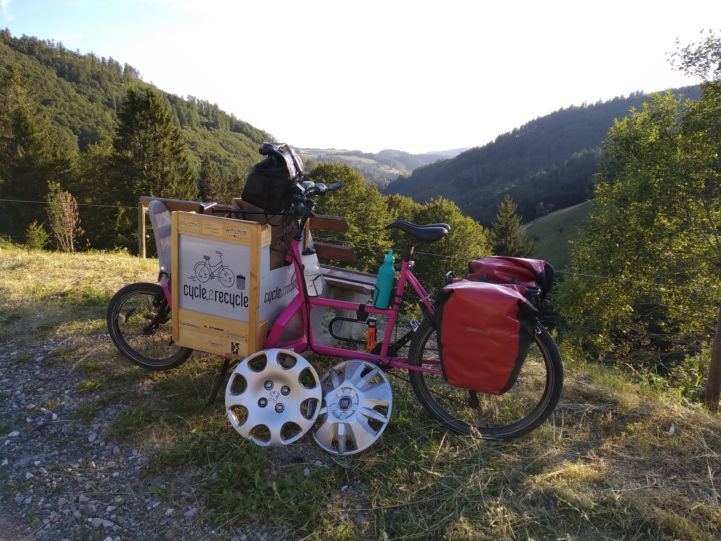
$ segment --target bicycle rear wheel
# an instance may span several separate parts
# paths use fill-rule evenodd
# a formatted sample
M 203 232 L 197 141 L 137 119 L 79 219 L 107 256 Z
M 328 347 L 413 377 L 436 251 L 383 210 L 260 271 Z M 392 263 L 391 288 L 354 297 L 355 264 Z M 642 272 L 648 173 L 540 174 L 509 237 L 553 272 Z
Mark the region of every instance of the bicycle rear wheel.
M 162 370 L 173 368 L 183 363 L 192 354 L 193 350 L 175 344 L 172 338 L 170 311 L 162 289 L 159 285 L 150 283 L 136 283 L 124 287 L 117 292 L 108 304 L 107 323 L 111 339 L 121 353 L 133 362 L 147 369 Z
M 418 399 L 428 412 L 454 431 L 463 434 L 470 434 L 472 430 L 477 430 L 487 439 L 509 439 L 528 433 L 546 420 L 555 408 L 560 398 L 563 382 L 563 368 L 559 350 L 546 329 L 538 325 L 533 341 L 515 384 L 511 389 L 502 395 L 476 393 L 448 384 L 443 375 L 413 371 L 409 374 L 412 387 Z M 417 332 L 409 350 L 409 364 L 427 368 L 441 369 L 437 332 L 426 319 Z

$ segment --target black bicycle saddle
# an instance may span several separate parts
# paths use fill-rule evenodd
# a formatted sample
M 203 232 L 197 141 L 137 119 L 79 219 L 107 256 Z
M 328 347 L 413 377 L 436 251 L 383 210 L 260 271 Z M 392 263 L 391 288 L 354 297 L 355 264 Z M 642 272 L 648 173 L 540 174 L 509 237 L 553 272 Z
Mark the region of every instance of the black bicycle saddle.
M 445 236 L 449 233 L 451 228 L 448 224 L 437 223 L 437 224 L 418 225 L 402 220 L 398 220 L 385 226 L 386 229 L 398 229 L 410 236 L 419 241 L 428 243 L 437 241 Z

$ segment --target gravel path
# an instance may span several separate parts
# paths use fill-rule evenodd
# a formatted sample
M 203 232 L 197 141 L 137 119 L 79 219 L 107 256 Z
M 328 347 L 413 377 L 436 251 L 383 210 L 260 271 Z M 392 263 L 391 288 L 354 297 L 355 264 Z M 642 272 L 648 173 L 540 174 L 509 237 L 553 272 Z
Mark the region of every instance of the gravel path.
M 191 478 L 173 482 L 150 475 L 145 468 L 149 457 L 138 450 L 106 440 L 106 432 L 110 421 L 122 406 L 110 404 L 97 413 L 90 424 L 74 419 L 70 413 L 91 398 L 75 388 L 84 377 L 65 363 L 52 362 L 49 358 L 59 345 L 58 341 L 48 341 L 29 349 L 5 342 L 0 351 L 0 540 L 45 539 L 82 539 L 111 541 L 122 539 L 261 539 L 265 536 L 257 532 L 250 536 L 242 531 L 216 530 L 204 519 L 204 511 Z M 159 497 L 171 491 L 172 498 Z

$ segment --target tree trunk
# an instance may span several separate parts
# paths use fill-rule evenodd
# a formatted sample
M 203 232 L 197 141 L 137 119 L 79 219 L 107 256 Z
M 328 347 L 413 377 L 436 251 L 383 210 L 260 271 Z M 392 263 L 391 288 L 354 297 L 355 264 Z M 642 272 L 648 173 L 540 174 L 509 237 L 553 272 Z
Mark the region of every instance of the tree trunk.
M 711 360 L 705 389 L 704 402 L 705 406 L 712 412 L 717 412 L 719 407 L 719 400 L 721 396 L 721 304 L 719 306 L 716 329 L 712 345 Z

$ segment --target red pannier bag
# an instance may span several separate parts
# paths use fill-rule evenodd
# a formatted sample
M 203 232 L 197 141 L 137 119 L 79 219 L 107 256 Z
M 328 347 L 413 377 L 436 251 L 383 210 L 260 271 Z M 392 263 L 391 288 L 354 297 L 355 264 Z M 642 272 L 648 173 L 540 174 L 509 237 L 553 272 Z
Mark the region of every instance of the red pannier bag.
M 530 299 L 535 293 L 539 300 L 538 307 L 552 288 L 555 275 L 553 267 L 547 262 L 542 260 L 521 258 L 506 256 L 487 256 L 470 261 L 466 280 L 478 281 L 498 284 L 522 286 L 518 288 L 521 293 L 527 293 Z M 539 290 L 534 293 L 533 288 Z
M 538 311 L 518 287 L 465 280 L 459 280 L 445 287 L 444 291 L 448 296 L 439 311 L 440 331 L 440 353 L 443 371 L 448 383 L 459 387 L 490 394 L 502 394 L 511 388 L 515 382 L 534 335 Z

